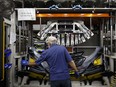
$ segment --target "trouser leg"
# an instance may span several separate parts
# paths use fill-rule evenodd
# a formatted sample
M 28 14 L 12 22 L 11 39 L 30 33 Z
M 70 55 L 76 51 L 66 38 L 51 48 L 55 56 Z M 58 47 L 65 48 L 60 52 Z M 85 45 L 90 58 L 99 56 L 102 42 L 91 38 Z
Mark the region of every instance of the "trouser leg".
M 71 80 L 69 79 L 65 80 L 63 80 L 51 81 L 51 87 L 72 87 Z

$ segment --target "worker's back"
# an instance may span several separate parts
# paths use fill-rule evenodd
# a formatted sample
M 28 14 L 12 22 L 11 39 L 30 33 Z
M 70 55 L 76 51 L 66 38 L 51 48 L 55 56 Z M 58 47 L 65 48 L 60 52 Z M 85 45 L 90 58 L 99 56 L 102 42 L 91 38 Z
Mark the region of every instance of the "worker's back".
M 56 44 L 52 45 L 48 50 L 47 49 L 44 56 L 46 57 L 46 60 L 49 66 L 50 70 L 50 79 L 53 80 L 62 80 L 70 78 L 69 74 L 68 63 L 67 62 L 72 60 L 71 56 L 69 54 L 64 46 L 60 46 Z

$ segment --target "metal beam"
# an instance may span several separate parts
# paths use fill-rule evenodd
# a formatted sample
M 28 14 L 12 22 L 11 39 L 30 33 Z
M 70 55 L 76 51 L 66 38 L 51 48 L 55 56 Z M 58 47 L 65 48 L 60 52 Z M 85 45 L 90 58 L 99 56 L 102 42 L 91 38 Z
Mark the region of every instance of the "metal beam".
M 4 47 L 5 41 L 3 40 L 5 40 L 4 36 L 5 30 L 4 32 L 3 26 L 4 22 L 3 24 L 3 19 L 0 15 L 0 41 L 1 39 L 0 46 L 0 51 L 1 49 L 0 56 L 0 81 L 3 80 L 4 80 Z
M 108 13 L 97 13 L 99 14 L 93 13 L 81 13 L 83 14 L 79 13 L 55 13 L 57 14 L 53 13 L 55 14 L 47 13 L 40 13 L 35 15 L 37 16 L 35 17 L 74 17 L 72 18 L 77 17 L 110 17 Z

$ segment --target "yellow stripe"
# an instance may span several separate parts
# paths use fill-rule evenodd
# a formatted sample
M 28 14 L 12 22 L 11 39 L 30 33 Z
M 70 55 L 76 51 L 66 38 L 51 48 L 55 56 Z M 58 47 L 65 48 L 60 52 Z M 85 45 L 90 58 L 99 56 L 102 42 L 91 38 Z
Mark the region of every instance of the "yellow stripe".
M 5 29 L 5 25 L 3 21 L 3 29 L 2 27 L 3 31 L 3 49 L 2 47 L 3 51 L 3 72 L 2 70 L 3 75 L 2 80 L 4 80 L 4 51 L 5 39 L 5 31 L 4 33 Z

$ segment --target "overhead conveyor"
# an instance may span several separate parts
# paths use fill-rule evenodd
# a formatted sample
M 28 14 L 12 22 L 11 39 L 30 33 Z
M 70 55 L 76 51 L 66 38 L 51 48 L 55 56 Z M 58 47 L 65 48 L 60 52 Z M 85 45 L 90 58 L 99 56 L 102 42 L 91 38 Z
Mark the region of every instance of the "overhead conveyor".
M 83 32 L 87 32 L 90 36 L 93 36 L 94 35 L 92 31 L 85 26 L 84 21 L 80 21 L 76 22 L 80 25 L 81 30 L 83 30 Z M 81 27 L 82 25 L 82 29 Z M 76 24 L 76 23 L 75 22 L 75 24 Z M 84 29 L 85 29 L 85 30 L 84 31 Z
M 42 40 L 48 36 L 46 34 L 51 31 L 53 30 L 54 26 L 58 24 L 59 23 L 55 22 L 51 24 L 46 28 L 42 29 L 37 35 L 42 37 L 40 39 Z M 56 28 L 56 27 L 55 26 L 55 28 Z M 57 34 L 57 31 L 56 32 Z
M 54 22 L 49 25 L 41 30 L 40 31 L 37 35 L 40 36 L 40 40 L 45 40 L 47 36 L 52 35 L 56 35 L 57 38 L 60 44 L 65 45 L 69 45 L 68 41 L 69 42 L 71 42 L 70 46 L 71 45 L 74 45 L 74 41 L 76 46 L 77 44 L 82 43 L 86 41 L 86 37 L 87 39 L 91 39 L 89 38 L 94 35 L 92 31 L 85 26 L 83 21 L 75 21 L 73 22 Z
M 89 29 L 86 29 L 85 25 L 84 27 L 80 23 L 76 23 L 76 22 L 73 23 L 77 26 L 78 26 L 80 31 L 82 31 L 83 34 L 83 33 L 85 38 L 90 39 L 90 35 L 89 35 L 90 30 Z M 92 33 L 93 34 L 93 33 Z M 93 36 L 93 35 L 92 36 Z

